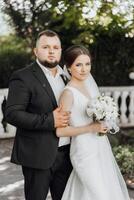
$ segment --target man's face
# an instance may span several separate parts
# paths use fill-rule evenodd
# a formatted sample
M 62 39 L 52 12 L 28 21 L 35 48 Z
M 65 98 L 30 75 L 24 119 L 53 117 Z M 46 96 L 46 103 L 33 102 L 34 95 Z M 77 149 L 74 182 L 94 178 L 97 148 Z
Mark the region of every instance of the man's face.
M 40 63 L 45 66 L 51 68 L 56 67 L 57 63 L 58 65 L 61 58 L 61 43 L 58 37 L 57 36 L 51 37 L 47 37 L 49 36 L 42 35 L 39 39 L 37 43 L 36 48 L 35 47 L 34 52 Z

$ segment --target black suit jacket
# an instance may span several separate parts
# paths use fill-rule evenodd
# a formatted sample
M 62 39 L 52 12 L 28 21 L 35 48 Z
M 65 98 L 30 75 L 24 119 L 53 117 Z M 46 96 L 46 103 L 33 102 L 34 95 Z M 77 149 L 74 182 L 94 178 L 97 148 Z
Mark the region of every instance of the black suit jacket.
M 58 138 L 56 137 L 54 125 L 53 111 L 57 106 L 56 100 L 53 92 L 50 85 L 41 69 L 36 62 L 31 65 L 25 68 L 15 72 L 12 76 L 9 83 L 9 92 L 7 101 L 6 112 L 6 116 L 7 122 L 17 127 L 17 131 L 16 134 L 11 158 L 11 162 L 25 166 L 35 168 L 42 169 L 46 169 L 51 167 L 56 157 L 57 150 L 58 144 Z

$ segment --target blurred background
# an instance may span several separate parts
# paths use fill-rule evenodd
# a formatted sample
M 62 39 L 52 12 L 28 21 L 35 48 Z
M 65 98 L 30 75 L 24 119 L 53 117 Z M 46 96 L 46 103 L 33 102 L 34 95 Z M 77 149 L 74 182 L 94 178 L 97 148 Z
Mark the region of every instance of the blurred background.
M 51 29 L 57 32 L 61 38 L 63 51 L 72 44 L 81 44 L 85 46 L 90 50 L 92 57 L 92 73 L 102 93 L 112 96 L 118 105 L 120 115 L 118 121 L 120 128 L 120 132 L 115 135 L 108 135 L 116 158 L 127 184 L 131 198 L 134 199 L 134 0 L 64 0 L 60 1 L 52 0 L 0 0 L 0 103 L 1 107 L 0 112 L 0 182 L 0 200 L 20 200 L 24 199 L 23 194 L 23 179 L 21 175 L 20 168 L 9 163 L 12 145 L 15 132 L 15 128 L 6 123 L 4 116 L 4 112 L 8 88 L 8 84 L 9 78 L 13 71 L 24 67 L 34 60 L 33 49 L 36 37 L 39 32 L 45 29 Z

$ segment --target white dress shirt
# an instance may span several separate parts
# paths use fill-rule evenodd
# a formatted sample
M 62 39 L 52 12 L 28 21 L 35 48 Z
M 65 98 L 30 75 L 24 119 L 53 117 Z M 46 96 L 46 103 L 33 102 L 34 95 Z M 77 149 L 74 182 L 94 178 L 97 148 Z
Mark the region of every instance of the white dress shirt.
M 62 68 L 58 65 L 57 66 L 57 72 L 55 76 L 53 76 L 51 71 L 47 68 L 42 65 L 38 60 L 38 59 L 36 60 L 38 64 L 41 68 L 45 75 L 54 93 L 57 103 L 57 104 L 59 103 L 59 99 L 62 92 L 65 86 L 65 85 L 60 75 L 62 74 L 65 75 L 65 74 Z M 61 137 L 59 140 L 59 147 L 62 146 L 66 145 L 70 143 L 70 137 Z

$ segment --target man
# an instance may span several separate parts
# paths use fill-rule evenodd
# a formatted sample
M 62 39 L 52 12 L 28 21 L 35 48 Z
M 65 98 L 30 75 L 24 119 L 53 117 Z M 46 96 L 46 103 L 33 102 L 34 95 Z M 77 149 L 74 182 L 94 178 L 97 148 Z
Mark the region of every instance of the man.
M 41 32 L 38 36 L 34 52 L 36 56 L 36 62 L 29 66 L 18 71 L 14 72 L 10 80 L 6 111 L 6 118 L 9 123 L 17 127 L 16 137 L 15 135 L 14 145 L 11 158 L 11 162 L 21 165 L 24 177 L 24 187 L 26 200 L 45 200 L 47 196 L 49 188 L 50 188 L 51 195 L 53 200 L 60 200 L 62 196 L 65 186 L 72 169 L 69 157 L 69 146 L 70 138 L 61 138 L 58 140 L 55 133 L 56 127 L 64 127 L 68 125 L 69 117 L 69 112 L 62 112 L 62 108 L 57 106 L 59 97 L 65 85 L 64 82 L 64 71 L 58 66 L 61 56 L 61 43 L 59 37 L 55 32 L 48 30 Z

